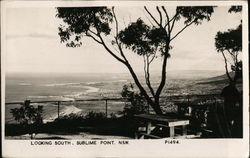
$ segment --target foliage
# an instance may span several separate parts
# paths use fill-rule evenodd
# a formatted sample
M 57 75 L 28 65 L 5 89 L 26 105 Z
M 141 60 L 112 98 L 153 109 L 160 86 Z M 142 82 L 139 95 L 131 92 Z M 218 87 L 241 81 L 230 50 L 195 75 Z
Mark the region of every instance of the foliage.
M 42 106 L 38 106 L 36 109 L 34 106 L 30 105 L 30 101 L 25 101 L 25 103 L 19 108 L 17 108 L 11 109 L 11 112 L 15 120 L 19 122 L 19 123 L 23 125 L 34 124 L 42 124 L 43 120 L 42 116 L 43 108 Z
M 127 27 L 123 30 L 119 32 L 118 37 L 121 42 L 128 48 L 132 50 L 139 55 L 151 55 L 157 50 L 157 46 L 162 45 L 166 38 L 167 38 L 166 32 L 164 29 L 154 28 L 156 27 L 151 27 L 146 24 L 145 24 L 143 20 L 139 18 L 139 19 L 135 22 L 130 23 L 128 27 Z
M 121 93 L 122 97 L 126 98 L 129 102 L 130 103 L 126 103 L 123 112 L 122 110 L 122 114 L 127 117 L 131 117 L 135 115 L 136 114 L 140 114 L 145 113 L 147 112 L 146 103 L 145 99 L 141 94 L 134 91 L 134 88 L 132 84 L 128 85 L 124 85 Z
M 227 51 L 231 52 L 229 53 L 234 53 L 242 50 L 242 26 L 241 24 L 235 29 L 230 29 L 224 32 L 218 32 L 215 38 L 215 45 L 218 52 Z
M 242 10 L 242 6 L 231 6 L 229 10 L 227 11 L 230 13 L 235 12 L 235 13 L 243 11 Z
M 242 50 L 242 22 L 241 20 L 239 26 L 235 29 L 230 29 L 225 32 L 218 32 L 216 35 L 215 40 L 215 44 L 217 51 L 221 53 L 224 59 L 226 73 L 229 80 L 229 86 L 227 86 L 223 89 L 221 94 L 224 98 L 224 105 L 222 109 L 219 109 L 220 113 L 218 116 L 217 122 L 218 126 L 218 133 L 223 137 L 231 137 L 233 132 L 232 128 L 234 128 L 235 124 L 242 125 L 242 121 L 238 120 L 237 119 L 233 114 L 235 111 L 236 104 L 238 101 L 239 105 L 241 101 L 234 98 L 238 98 L 238 91 L 235 84 L 237 83 L 237 79 L 242 78 L 242 62 L 239 58 L 239 54 Z M 242 10 L 242 6 L 231 6 L 229 10 L 227 11 L 230 13 L 235 12 L 235 13 L 243 11 Z M 234 77 L 230 76 L 228 68 L 228 63 L 230 64 L 231 68 L 231 69 L 234 73 Z M 237 112 L 237 116 L 242 119 L 242 114 L 241 112 Z M 237 129 L 237 130 L 241 131 L 241 129 L 240 125 Z M 230 57 L 232 62 L 229 61 L 228 57 Z M 232 125 L 232 119 L 234 123 Z
M 43 120 L 42 116 L 43 108 L 42 106 L 38 106 L 36 109 L 34 106 L 30 105 L 30 101 L 28 100 L 26 100 L 23 105 L 19 108 L 17 108 L 11 109 L 11 112 L 15 120 L 20 123 L 20 127 L 21 126 L 23 131 L 27 131 L 31 136 L 31 139 L 33 139 L 33 133 L 37 133 L 42 125 L 43 124 Z
M 229 82 L 233 82 L 235 83 L 238 78 L 242 78 L 242 61 L 238 59 L 240 58 L 237 56 L 240 54 L 238 53 L 242 51 L 242 24 L 240 23 L 238 27 L 235 29 L 228 29 L 227 31 L 223 32 L 217 32 L 215 39 L 215 46 L 218 52 L 222 53 L 225 62 L 225 66 L 227 77 L 228 75 Z M 228 11 L 229 13 L 233 12 L 237 13 L 242 11 L 242 6 L 231 6 L 229 10 Z M 234 73 L 234 77 L 232 78 L 229 74 L 228 66 L 227 66 L 229 62 L 227 56 L 229 56 L 233 62 L 231 64 L 230 62 L 231 68 L 231 69 Z
M 196 25 L 201 24 L 203 20 L 205 20 L 209 21 L 212 13 L 214 12 L 213 7 L 203 6 L 188 7 L 184 6 L 186 7 L 177 7 L 176 11 L 178 15 L 179 16 L 183 17 L 185 19 L 184 23 L 187 24 L 189 24 L 191 22 L 195 23 Z
M 99 123 L 105 120 L 106 118 L 106 117 L 105 113 L 101 112 L 97 112 L 91 111 L 84 116 L 85 115 L 72 114 L 74 113 L 67 115 L 61 116 L 61 117 L 56 119 L 55 122 L 58 123 L 66 125 L 66 123 L 68 127 L 72 127 L 81 125 L 86 124 Z
M 101 112 L 98 112 L 90 111 L 85 117 L 86 122 L 99 123 L 105 120 L 106 118 L 106 117 L 105 113 Z
M 56 118 L 54 122 L 61 124 L 63 124 L 65 125 L 64 128 L 67 124 L 68 126 L 66 127 L 70 127 L 79 125 L 83 123 L 84 121 L 84 116 L 72 113 L 68 115 L 61 116 L 58 118 Z
M 58 33 L 61 38 L 61 42 L 68 42 L 66 46 L 71 47 L 78 47 L 83 44 L 80 41 L 82 37 L 82 33 L 85 33 L 88 37 L 89 32 L 88 31 L 92 29 L 96 29 L 98 33 L 103 33 L 106 35 L 110 34 L 111 28 L 110 29 L 110 24 L 113 20 L 113 16 L 112 15 L 111 10 L 106 7 L 90 7 L 80 8 L 70 7 L 66 7 L 64 8 L 57 8 L 57 12 L 56 16 L 62 19 L 66 23 L 68 27 L 67 27 L 60 25 L 59 29 L 59 33 Z M 74 36 L 73 40 L 70 36 Z
M 84 130 L 83 126 L 84 127 L 93 127 L 95 128 L 101 126 L 106 122 L 107 122 L 108 118 L 106 118 L 105 114 L 101 112 L 95 112 L 91 111 L 86 114 L 87 115 L 82 115 L 71 113 L 72 114 L 62 116 L 54 120 L 53 122 L 47 123 L 46 129 L 44 130 L 47 130 L 53 133 L 59 132 L 74 133 Z
M 213 11 L 213 6 L 176 7 L 176 12 L 173 17 L 170 17 L 165 7 L 163 6 L 156 6 L 155 8 L 157 11 L 159 18 L 155 18 L 146 6 L 144 8 L 148 15 L 154 22 L 152 27 L 148 25 L 139 17 L 136 21 L 131 23 L 123 30 L 119 30 L 118 20 L 113 7 L 110 9 L 106 7 L 86 7 L 82 8 L 78 7 L 66 8 L 57 8 L 57 17 L 63 20 L 64 24 L 59 26 L 59 34 L 62 43 L 66 43 L 66 47 L 77 47 L 82 45 L 82 37 L 85 36 L 91 38 L 98 44 L 102 45 L 107 52 L 113 57 L 124 65 L 129 71 L 140 91 L 140 95 L 143 96 L 148 103 L 154 110 L 158 114 L 163 114 L 160 106 L 159 99 L 166 82 L 166 75 L 167 59 L 170 55 L 169 51 L 172 47 L 171 42 L 187 28 L 193 24 L 198 25 L 202 23 L 205 20 L 209 21 Z M 131 50 L 138 55 L 143 57 L 146 86 L 143 86 L 125 54 L 124 47 Z M 153 88 L 150 82 L 150 65 L 157 57 L 156 52 L 160 52 L 160 56 L 162 57 L 161 74 L 161 79 L 156 89 Z M 184 27 L 179 30 L 179 27 L 176 27 L 176 22 L 183 18 L 184 23 Z M 109 36 L 114 33 L 113 37 Z M 104 39 L 107 37 L 108 35 L 108 40 Z M 115 26 L 112 29 L 111 26 Z

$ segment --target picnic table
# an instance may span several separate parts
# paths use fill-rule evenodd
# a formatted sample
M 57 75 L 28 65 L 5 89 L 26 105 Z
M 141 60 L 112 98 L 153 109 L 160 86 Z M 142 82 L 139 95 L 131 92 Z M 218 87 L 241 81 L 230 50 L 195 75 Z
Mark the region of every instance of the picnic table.
M 181 102 L 176 104 L 178 108 L 176 109 L 178 109 L 178 113 L 179 115 L 190 116 L 194 115 L 196 113 L 203 113 L 211 111 L 213 111 L 215 104 L 210 103 L 206 104 L 207 103 L 203 104 L 195 103 Z
M 161 128 L 165 128 L 165 137 L 169 137 L 173 138 L 177 136 L 176 135 L 175 131 L 179 126 L 178 130 L 182 130 L 181 131 L 179 136 L 186 136 L 187 134 L 187 125 L 189 125 L 189 120 L 176 118 L 171 118 L 166 116 L 150 114 L 138 114 L 140 115 L 135 115 L 135 119 L 137 120 L 138 124 L 137 130 L 135 135 L 136 137 L 136 139 L 141 138 L 142 138 L 145 136 L 153 138 L 162 138 L 151 133 L 153 132 L 151 131 L 158 130 Z M 144 123 L 144 125 L 146 129 L 145 131 L 139 129 L 142 129 L 140 123 Z

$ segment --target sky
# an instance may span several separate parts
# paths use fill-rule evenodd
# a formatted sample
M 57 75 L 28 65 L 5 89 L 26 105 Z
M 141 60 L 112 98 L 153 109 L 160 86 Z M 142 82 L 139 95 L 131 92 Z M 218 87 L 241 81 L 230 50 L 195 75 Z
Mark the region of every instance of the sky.
M 6 72 L 72 72 L 95 73 L 123 73 L 128 71 L 121 63 L 117 61 L 100 45 L 88 38 L 84 38 L 82 42 L 82 46 L 78 48 L 69 48 L 62 44 L 58 35 L 58 26 L 63 23 L 60 19 L 56 18 L 56 9 L 52 7 L 48 8 L 6 8 L 5 37 L 5 68 Z M 229 6 L 221 6 L 216 8 L 209 22 L 205 21 L 200 25 L 196 26 L 192 26 L 188 28 L 174 40 L 172 44 L 173 48 L 170 53 L 172 57 L 168 60 L 167 71 L 182 70 L 224 70 L 224 61 L 221 54 L 217 53 L 214 44 L 214 37 L 218 31 L 225 31 L 236 27 L 240 22 L 241 14 L 228 13 Z M 119 25 L 121 29 L 138 18 L 142 18 L 146 23 L 150 24 L 143 7 L 117 7 L 115 10 L 119 21 Z M 143 72 L 142 58 L 130 51 L 126 50 L 127 55 L 136 72 Z M 162 58 L 159 58 L 152 64 L 151 71 L 160 71 Z M 180 21 L 176 26 L 176 31 L 180 30 L 183 26 Z M 148 7 L 156 17 L 155 7 Z M 168 6 L 169 13 L 171 14 L 175 8 Z

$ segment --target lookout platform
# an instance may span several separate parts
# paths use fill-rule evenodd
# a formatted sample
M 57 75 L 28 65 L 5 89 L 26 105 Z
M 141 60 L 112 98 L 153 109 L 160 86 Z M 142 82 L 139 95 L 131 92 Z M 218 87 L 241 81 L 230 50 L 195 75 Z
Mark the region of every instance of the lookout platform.
M 135 115 L 135 119 L 137 120 L 137 129 L 135 133 L 135 138 L 138 139 L 145 139 L 149 138 L 153 139 L 168 138 L 178 139 L 179 138 L 191 138 L 200 137 L 200 134 L 188 134 L 187 126 L 189 125 L 189 120 L 176 118 L 172 118 L 167 116 L 156 115 L 152 114 L 142 114 L 138 115 Z

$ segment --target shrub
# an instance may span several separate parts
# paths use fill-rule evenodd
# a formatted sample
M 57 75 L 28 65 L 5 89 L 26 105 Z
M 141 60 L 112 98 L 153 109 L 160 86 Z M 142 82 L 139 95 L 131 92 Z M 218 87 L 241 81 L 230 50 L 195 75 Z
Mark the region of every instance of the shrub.
M 91 111 L 85 116 L 85 120 L 87 124 L 97 125 L 98 124 L 103 122 L 107 119 L 105 113 L 101 112 L 97 112 Z
M 56 119 L 55 120 L 54 122 L 61 124 L 67 125 L 65 124 L 73 126 L 74 125 L 80 125 L 83 121 L 84 123 L 84 116 L 72 113 L 71 114 L 62 116 Z
M 31 138 L 33 138 L 32 135 L 33 133 L 37 133 L 38 132 L 38 128 L 43 124 L 43 120 L 42 116 L 43 108 L 42 106 L 38 106 L 36 109 L 34 106 L 30 105 L 30 101 L 28 100 L 26 100 L 23 105 L 19 108 L 17 108 L 11 109 L 11 113 L 16 121 L 20 123 L 20 125 L 27 129 L 29 134 L 31 134 Z
M 136 114 L 140 114 L 145 113 L 147 112 L 146 103 L 145 99 L 144 98 L 140 93 L 134 91 L 134 88 L 132 84 L 128 84 L 130 85 L 124 85 L 121 93 L 122 97 L 126 98 L 129 102 L 130 103 L 126 103 L 124 108 L 122 112 L 122 115 L 123 113 L 125 117 L 132 117 Z

